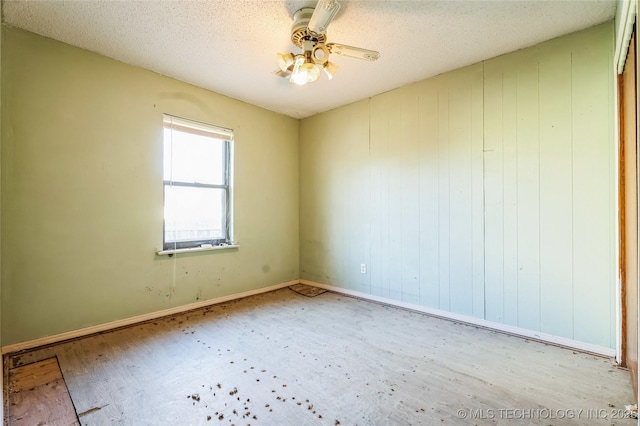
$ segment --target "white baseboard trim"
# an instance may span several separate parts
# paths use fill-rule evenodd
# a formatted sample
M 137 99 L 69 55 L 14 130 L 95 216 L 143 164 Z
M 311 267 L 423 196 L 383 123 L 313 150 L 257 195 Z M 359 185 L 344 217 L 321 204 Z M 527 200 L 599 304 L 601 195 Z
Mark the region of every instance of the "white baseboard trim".
M 609 357 L 616 357 L 616 350 L 614 349 L 539 332 L 468 316 L 395 300 L 324 284 L 319 283 L 307 280 L 300 280 L 300 283 L 332 291 L 338 293 L 384 304 L 403 308 L 455 321 L 498 331 L 555 345 L 579 350 L 579 351 L 591 353 Z
M 1 355 L 61 342 L 67 340 L 81 337 L 139 323 L 196 309 L 229 301 L 269 292 L 296 284 L 300 283 L 299 279 L 257 289 L 201 301 L 153 312 L 110 322 L 45 337 L 10 345 L 1 347 Z
M 368 294 L 307 280 L 294 280 L 257 289 L 188 304 L 136 316 L 71 331 L 10 345 L 3 346 L 0 351 L 2 355 L 56 343 L 147 321 L 229 301 L 269 292 L 300 283 L 332 291 L 338 293 L 388 305 L 395 306 L 439 317 L 506 333 L 543 342 L 609 357 L 616 357 L 616 350 L 609 348 L 513 326 L 503 324 L 432 308 Z

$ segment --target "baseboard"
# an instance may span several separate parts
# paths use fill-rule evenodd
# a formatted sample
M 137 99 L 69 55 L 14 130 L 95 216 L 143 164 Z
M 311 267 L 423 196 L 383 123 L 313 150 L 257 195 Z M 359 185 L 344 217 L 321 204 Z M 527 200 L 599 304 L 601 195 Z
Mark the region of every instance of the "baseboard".
M 321 288 L 342 294 L 388 305 L 395 306 L 451 320 L 481 327 L 560 346 L 609 357 L 615 357 L 617 353 L 614 349 L 539 332 L 436 309 L 386 298 L 307 280 L 294 280 L 287 282 L 244 292 L 202 301 L 101 324 L 63 333 L 1 347 L 1 354 L 6 354 L 57 343 L 64 341 L 139 323 L 200 308 L 276 290 L 296 284 L 301 283 Z
M 614 349 L 561 337 L 526 329 L 454 313 L 395 300 L 333 286 L 319 283 L 307 280 L 300 280 L 300 283 L 321 288 L 346 295 L 351 296 L 384 304 L 403 308 L 451 320 L 502 332 L 513 335 L 539 341 L 594 354 L 610 357 L 616 357 L 616 350 Z
M 300 282 L 299 279 L 262 288 L 201 301 L 127 318 L 93 326 L 49 336 L 15 344 L 8 345 L 1 348 L 2 355 L 61 342 L 67 340 L 82 337 L 123 327 L 132 325 L 146 321 L 180 313 L 225 302 L 268 292 L 283 288 Z

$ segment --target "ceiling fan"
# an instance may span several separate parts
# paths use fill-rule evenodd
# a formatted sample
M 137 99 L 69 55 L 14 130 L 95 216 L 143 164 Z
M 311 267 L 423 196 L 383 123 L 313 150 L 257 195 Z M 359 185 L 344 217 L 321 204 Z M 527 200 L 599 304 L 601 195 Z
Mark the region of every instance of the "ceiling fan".
M 298 10 L 293 17 L 294 22 L 291 29 L 291 40 L 294 45 L 303 50 L 300 54 L 290 53 L 278 53 L 278 63 L 280 70 L 276 74 L 298 85 L 303 85 L 313 82 L 319 77 L 320 69 L 324 70 L 330 81 L 338 70 L 338 65 L 329 61 L 329 55 L 333 54 L 371 61 L 377 60 L 380 56 L 379 52 L 337 43 L 326 43 L 326 31 L 329 24 L 333 20 L 340 8 L 340 4 L 335 0 L 319 0 L 315 8 L 307 7 Z

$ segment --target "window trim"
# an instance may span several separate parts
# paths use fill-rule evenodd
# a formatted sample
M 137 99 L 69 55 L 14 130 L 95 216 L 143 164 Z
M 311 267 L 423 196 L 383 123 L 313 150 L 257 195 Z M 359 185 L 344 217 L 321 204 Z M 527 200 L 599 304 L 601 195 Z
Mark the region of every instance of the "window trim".
M 159 250 L 155 253 L 158 255 L 167 255 L 171 257 L 175 254 L 208 251 L 221 250 L 238 249 L 240 246 L 237 244 L 225 244 L 217 246 L 209 246 L 178 249 Z
M 163 175 L 163 210 L 165 204 L 166 188 L 174 186 L 197 188 L 224 189 L 223 207 L 223 219 L 224 237 L 217 239 L 203 239 L 165 242 L 166 234 L 166 222 L 163 212 L 162 250 L 158 250 L 157 254 L 171 254 L 179 252 L 200 251 L 238 247 L 233 240 L 233 131 L 229 129 L 167 114 L 163 114 L 163 133 L 166 128 L 222 140 L 223 144 L 223 170 L 224 184 L 210 184 L 169 180 L 165 180 Z M 163 156 L 163 165 L 165 158 Z

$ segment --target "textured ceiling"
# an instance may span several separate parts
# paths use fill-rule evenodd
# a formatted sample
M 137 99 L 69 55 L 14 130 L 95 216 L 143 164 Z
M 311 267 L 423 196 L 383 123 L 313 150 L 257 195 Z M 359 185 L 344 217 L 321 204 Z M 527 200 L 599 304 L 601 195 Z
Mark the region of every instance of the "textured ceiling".
M 3 17 L 6 23 L 147 69 L 274 111 L 299 118 L 325 111 L 454 69 L 601 23 L 614 18 L 616 0 L 562 1 L 519 0 L 487 1 L 478 0 L 420 1 L 340 1 L 342 8 L 328 30 L 328 40 L 380 51 L 381 58 L 373 63 L 332 55 L 330 59 L 341 67 L 331 82 L 323 73 L 315 83 L 298 87 L 272 73 L 277 69 L 276 52 L 296 51 L 289 39 L 293 13 L 302 7 L 315 6 L 316 1 L 282 0 L 128 1 L 4 0 Z

